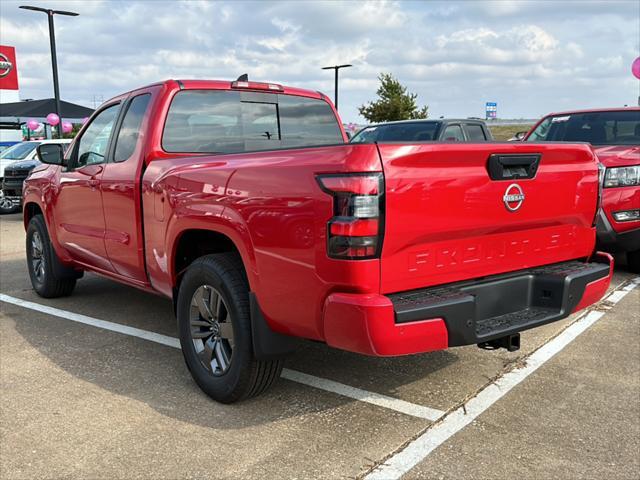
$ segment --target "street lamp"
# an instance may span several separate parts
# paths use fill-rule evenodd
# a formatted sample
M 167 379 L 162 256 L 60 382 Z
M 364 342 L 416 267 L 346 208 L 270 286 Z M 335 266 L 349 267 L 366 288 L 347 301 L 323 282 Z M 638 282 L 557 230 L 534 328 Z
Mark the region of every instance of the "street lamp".
M 344 64 L 342 65 L 330 66 L 321 68 L 324 70 L 329 70 L 333 69 L 335 72 L 335 77 L 334 104 L 337 111 L 338 109 L 338 73 L 339 69 L 344 68 L 352 67 L 352 65 L 350 64 Z
M 48 21 L 50 44 L 54 86 L 55 112 L 61 120 L 59 124 L 61 125 L 62 119 L 60 101 L 59 87 L 57 67 L 57 62 L 53 16 L 56 14 L 70 16 L 78 16 L 79 14 L 74 12 L 48 9 L 32 6 L 20 6 L 19 9 L 31 10 L 45 13 L 48 17 Z M 57 132 L 59 138 L 62 138 L 61 129 L 59 125 Z

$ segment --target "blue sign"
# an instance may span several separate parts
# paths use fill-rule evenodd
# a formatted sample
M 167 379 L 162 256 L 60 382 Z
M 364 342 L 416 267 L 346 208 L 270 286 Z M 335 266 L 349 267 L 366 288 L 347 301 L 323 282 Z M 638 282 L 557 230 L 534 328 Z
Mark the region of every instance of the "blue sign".
M 495 102 L 486 102 L 486 119 L 493 119 L 497 118 L 497 103 Z

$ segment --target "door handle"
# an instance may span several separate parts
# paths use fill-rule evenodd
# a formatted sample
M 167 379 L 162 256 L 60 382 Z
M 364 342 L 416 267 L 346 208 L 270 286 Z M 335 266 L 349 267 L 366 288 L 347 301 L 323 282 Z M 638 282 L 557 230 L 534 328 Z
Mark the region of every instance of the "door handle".
M 93 189 L 95 189 L 100 183 L 100 181 L 98 179 L 92 178 L 88 180 L 88 185 Z
M 87 165 L 76 170 L 79 173 L 90 177 L 93 178 L 100 174 L 103 170 L 103 165 L 99 165 L 95 164 L 97 165 Z
M 541 158 L 541 154 L 493 154 L 489 157 L 488 166 L 488 171 L 489 175 L 492 180 L 508 180 L 529 179 L 535 176 Z

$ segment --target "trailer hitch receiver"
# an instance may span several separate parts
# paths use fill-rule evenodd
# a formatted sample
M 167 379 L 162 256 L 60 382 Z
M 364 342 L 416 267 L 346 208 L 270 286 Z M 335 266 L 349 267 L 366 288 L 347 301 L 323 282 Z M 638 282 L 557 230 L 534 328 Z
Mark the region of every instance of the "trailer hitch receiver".
M 520 333 L 513 334 L 484 342 L 478 343 L 478 347 L 482 349 L 489 350 L 496 350 L 502 348 L 504 348 L 510 352 L 514 352 L 520 350 Z

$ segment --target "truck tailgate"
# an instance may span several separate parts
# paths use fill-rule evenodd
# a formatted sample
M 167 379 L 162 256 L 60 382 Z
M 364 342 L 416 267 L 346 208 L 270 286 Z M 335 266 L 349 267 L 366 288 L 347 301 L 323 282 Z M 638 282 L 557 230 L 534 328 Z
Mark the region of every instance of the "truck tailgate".
M 385 230 L 381 261 L 381 293 L 393 293 L 502 273 L 589 256 L 593 251 L 595 239 L 593 224 L 598 198 L 598 167 L 591 147 L 579 144 L 444 144 L 432 143 L 411 145 L 379 144 L 385 179 Z

